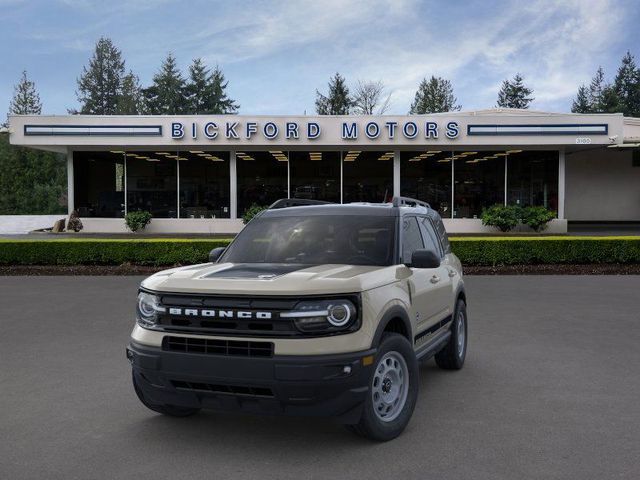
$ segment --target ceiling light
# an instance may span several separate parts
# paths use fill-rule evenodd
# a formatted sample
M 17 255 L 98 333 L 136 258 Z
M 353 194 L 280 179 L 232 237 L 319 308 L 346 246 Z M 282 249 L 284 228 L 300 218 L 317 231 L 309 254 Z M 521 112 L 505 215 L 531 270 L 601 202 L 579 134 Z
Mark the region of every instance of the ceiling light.
M 426 153 L 430 153 L 434 154 L 438 153 L 442 153 L 442 151 L 431 150 L 433 151 L 429 151 Z
M 196 154 L 201 154 L 205 152 L 201 151 L 188 151 L 191 153 Z
M 513 154 L 522 152 L 524 150 L 510 150 L 505 153 L 509 154 Z
M 117 154 L 123 154 L 126 152 L 122 151 L 110 151 L 110 153 Z
M 157 155 L 166 156 L 171 155 L 167 152 L 153 152 Z
M 443 158 L 445 159 L 440 159 L 436 161 L 439 163 L 449 163 L 451 160 L 448 158 Z
M 146 158 L 146 161 L 151 162 L 160 162 L 160 160 L 159 159 L 151 158 Z
M 508 154 L 506 153 L 496 153 L 495 155 L 496 157 L 501 156 L 505 156 Z

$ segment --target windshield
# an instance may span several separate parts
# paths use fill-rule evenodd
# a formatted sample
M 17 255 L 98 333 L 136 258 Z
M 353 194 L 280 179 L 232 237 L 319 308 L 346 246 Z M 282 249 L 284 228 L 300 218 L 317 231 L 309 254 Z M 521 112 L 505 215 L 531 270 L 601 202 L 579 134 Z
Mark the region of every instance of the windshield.
M 395 217 L 388 216 L 324 216 L 316 215 L 304 217 L 260 217 L 253 220 L 241 231 L 219 262 L 247 263 L 289 263 L 314 265 L 327 264 L 376 265 L 385 266 L 394 263 Z

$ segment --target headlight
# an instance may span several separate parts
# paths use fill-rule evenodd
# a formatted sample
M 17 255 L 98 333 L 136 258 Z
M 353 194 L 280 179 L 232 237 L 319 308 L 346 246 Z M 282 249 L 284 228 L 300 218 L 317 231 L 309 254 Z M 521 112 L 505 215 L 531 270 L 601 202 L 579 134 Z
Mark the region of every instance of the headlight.
M 139 292 L 137 302 L 137 320 L 139 325 L 143 327 L 152 327 L 156 325 L 158 313 L 162 313 L 166 311 L 165 307 L 161 306 L 159 297 L 155 295 L 145 292 Z
M 345 299 L 327 299 L 329 300 L 308 301 L 304 301 L 297 304 L 294 310 L 280 313 L 280 318 L 291 318 L 299 330 L 306 333 L 330 333 L 357 329 L 358 325 L 358 317 L 355 304 L 351 300 Z

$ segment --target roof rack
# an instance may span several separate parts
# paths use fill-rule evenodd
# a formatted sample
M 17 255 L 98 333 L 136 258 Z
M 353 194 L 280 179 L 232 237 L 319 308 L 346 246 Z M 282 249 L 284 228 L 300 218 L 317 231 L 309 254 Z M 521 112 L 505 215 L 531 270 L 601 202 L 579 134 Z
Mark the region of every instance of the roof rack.
M 329 204 L 333 202 L 329 202 L 325 201 L 308 199 L 290 198 L 283 198 L 276 201 L 267 208 L 270 209 L 276 209 L 292 207 L 298 206 L 321 205 Z
M 408 206 L 415 206 L 413 207 L 421 206 L 430 209 L 430 205 L 426 202 L 412 198 L 408 197 L 398 196 L 393 196 L 391 204 L 392 203 L 393 207 Z

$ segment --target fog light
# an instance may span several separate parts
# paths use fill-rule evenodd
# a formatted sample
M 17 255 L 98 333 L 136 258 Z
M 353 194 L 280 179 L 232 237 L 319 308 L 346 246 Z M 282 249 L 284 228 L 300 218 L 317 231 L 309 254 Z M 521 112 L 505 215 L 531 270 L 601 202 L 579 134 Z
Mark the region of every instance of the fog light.
M 126 356 L 128 360 L 132 365 L 133 363 L 134 353 L 129 349 L 127 347 L 126 352 Z
M 350 374 L 352 369 L 351 366 L 344 366 L 343 369 L 343 373 L 347 375 Z

